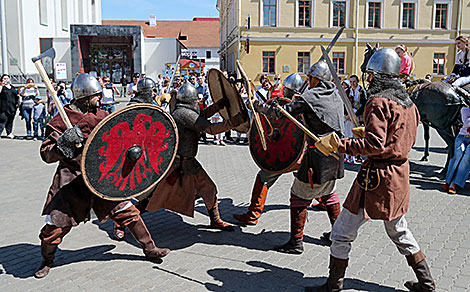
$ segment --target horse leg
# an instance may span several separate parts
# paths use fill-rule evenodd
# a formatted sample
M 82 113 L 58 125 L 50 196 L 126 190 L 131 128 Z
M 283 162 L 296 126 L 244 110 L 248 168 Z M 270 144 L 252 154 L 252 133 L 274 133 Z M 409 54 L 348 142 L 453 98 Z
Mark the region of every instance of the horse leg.
M 425 148 L 424 155 L 421 159 L 421 161 L 428 161 L 429 151 L 430 132 L 430 126 L 428 122 L 427 121 L 423 121 L 424 138 L 425 142 Z

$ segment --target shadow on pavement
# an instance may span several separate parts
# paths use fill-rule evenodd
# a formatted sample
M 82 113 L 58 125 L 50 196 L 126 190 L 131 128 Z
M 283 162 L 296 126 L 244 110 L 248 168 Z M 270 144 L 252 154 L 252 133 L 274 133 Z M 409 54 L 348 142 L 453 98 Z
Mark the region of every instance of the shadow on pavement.
M 289 231 L 275 232 L 262 230 L 258 233 L 247 233 L 239 226 L 235 225 L 235 230 L 232 232 L 226 232 L 210 228 L 210 224 L 206 209 L 203 204 L 196 207 L 196 211 L 207 216 L 207 225 L 193 224 L 183 221 L 182 215 L 166 210 L 160 210 L 156 212 L 148 213 L 144 213 L 142 216 L 155 242 L 158 247 L 166 247 L 172 250 L 179 250 L 187 248 L 197 243 L 202 243 L 210 245 L 216 245 L 235 246 L 262 251 L 271 251 L 277 245 L 283 244 L 288 241 L 290 235 Z M 99 225 L 97 219 L 92 222 L 97 225 L 102 230 L 106 232 L 110 238 L 114 238 L 113 233 L 113 223 L 110 219 L 105 223 Z M 222 210 L 229 210 L 228 204 L 233 208 L 232 199 L 222 199 L 218 201 L 224 221 L 229 215 Z M 326 242 L 319 239 L 304 235 L 304 242 L 326 247 Z M 127 243 L 140 247 L 127 228 L 124 239 Z M 283 208 L 288 208 L 288 206 L 283 206 Z
M 28 243 L 21 243 L 17 244 L 6 246 L 0 248 L 0 265 L 4 268 L 0 270 L 0 274 L 9 274 L 16 278 L 27 278 L 32 277 L 42 261 L 40 246 Z M 109 245 L 103 245 L 88 247 L 76 250 L 70 250 L 58 249 L 56 253 L 56 257 L 54 261 L 54 267 L 64 266 L 73 263 L 88 261 L 101 261 L 122 260 L 145 261 L 145 256 L 141 256 L 125 254 L 111 253 L 110 251 L 117 246 L 111 244 Z M 160 262 L 154 262 L 158 264 Z
M 448 151 L 447 147 L 430 147 L 429 150 L 429 152 L 431 152 L 443 154 L 447 154 Z M 417 151 L 419 152 L 423 152 L 425 151 L 425 147 L 413 147 L 412 149 Z
M 205 288 L 210 291 L 222 292 L 223 291 L 304 291 L 304 286 L 314 286 L 323 284 L 326 280 L 326 277 L 304 277 L 304 273 L 288 268 L 283 268 L 259 261 L 248 261 L 246 264 L 253 267 L 263 269 L 257 272 L 223 268 L 215 269 L 211 269 L 207 271 L 209 275 L 213 277 L 216 281 L 223 282 L 220 285 L 212 283 L 205 283 Z M 344 291 L 352 290 L 389 292 L 396 291 L 406 291 L 404 290 L 396 290 L 395 288 L 355 279 L 346 278 L 344 282 Z

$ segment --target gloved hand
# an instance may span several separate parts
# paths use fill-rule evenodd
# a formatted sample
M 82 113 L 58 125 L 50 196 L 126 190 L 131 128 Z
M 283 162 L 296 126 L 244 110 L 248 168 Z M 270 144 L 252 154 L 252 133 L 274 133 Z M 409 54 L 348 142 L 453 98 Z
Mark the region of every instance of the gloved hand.
M 335 132 L 333 132 L 328 135 L 323 137 L 320 137 L 318 142 L 315 143 L 315 145 L 320 152 L 326 156 L 328 156 L 332 153 L 337 151 L 338 150 L 339 138 Z
M 245 120 L 245 119 L 242 114 L 243 113 L 239 113 L 229 119 L 231 126 L 235 128 L 236 127 L 243 123 Z
M 354 137 L 359 138 L 364 138 L 365 136 L 365 127 L 354 127 L 356 128 L 352 128 L 352 132 L 354 136 Z
M 222 98 L 214 104 L 217 106 L 218 110 L 219 111 L 228 105 L 229 103 L 228 99 L 225 97 Z
M 63 153 L 65 157 L 70 159 L 73 158 L 78 145 L 80 145 L 84 140 L 83 134 L 76 124 L 72 128 L 65 130 L 65 132 L 58 138 L 57 143 L 57 148 Z
M 169 103 L 171 99 L 171 95 L 169 93 L 165 93 L 161 95 L 156 97 L 155 100 L 160 107 L 163 103 Z

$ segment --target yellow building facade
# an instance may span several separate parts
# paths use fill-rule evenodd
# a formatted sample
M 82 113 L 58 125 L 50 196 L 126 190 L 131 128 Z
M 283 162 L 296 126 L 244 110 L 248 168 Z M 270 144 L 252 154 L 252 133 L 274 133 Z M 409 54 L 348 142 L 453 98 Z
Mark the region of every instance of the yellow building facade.
M 320 0 L 218 0 L 217 5 L 220 15 L 220 46 L 221 69 L 233 74 L 236 70 L 236 59 L 241 60 L 249 77 L 256 81 L 261 74 L 272 76 L 279 72 L 283 78 L 294 72 L 305 73 L 306 68 L 321 57 L 321 45 L 326 47 L 342 25 L 346 28 L 343 33 L 329 55 L 342 78 L 352 74 L 361 75 L 360 67 L 367 44 L 393 48 L 400 44 L 405 44 L 415 61 L 415 68 L 412 75 L 416 78 L 422 78 L 427 74 L 431 74 L 437 80 L 452 72 L 456 53 L 455 38 L 460 35 L 468 36 L 470 32 L 470 18 L 463 16 L 470 15 L 470 0 Z

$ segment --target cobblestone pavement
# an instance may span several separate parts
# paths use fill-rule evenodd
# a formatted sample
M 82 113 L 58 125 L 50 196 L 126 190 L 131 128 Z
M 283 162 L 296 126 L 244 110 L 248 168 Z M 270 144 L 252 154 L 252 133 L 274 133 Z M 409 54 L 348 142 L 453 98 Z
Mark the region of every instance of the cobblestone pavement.
M 77 227 L 67 236 L 57 252 L 56 264 L 49 276 L 39 281 L 31 277 L 41 260 L 38 233 L 44 222 L 40 214 L 56 165 L 47 165 L 40 160 L 38 151 L 40 142 L 17 139 L 11 140 L 3 138 L 0 142 L 0 179 L 2 183 L 0 211 L 0 291 L 7 291 L 278 291 L 303 291 L 303 286 L 323 283 L 328 272 L 329 249 L 318 237 L 330 228 L 326 213 L 310 210 L 305 230 L 305 251 L 303 255 L 286 255 L 272 251 L 272 246 L 286 242 L 289 235 L 289 191 L 293 174 L 285 174 L 270 190 L 264 213 L 256 227 L 238 227 L 231 234 L 208 229 L 209 219 L 202 200 L 197 202 L 195 217 L 191 218 L 163 210 L 143 216 L 158 246 L 171 248 L 172 252 L 160 263 L 147 262 L 133 237 L 127 231 L 124 243 L 111 240 L 112 225 L 110 221 L 100 225 L 95 220 Z M 468 225 L 470 216 L 467 205 L 470 192 L 468 187 L 459 195 L 451 196 L 440 191 L 441 182 L 437 175 L 445 160 L 443 141 L 432 131 L 430 163 L 419 162 L 424 146 L 421 127 L 417 143 L 411 154 L 411 204 L 407 217 L 410 227 L 426 255 L 440 291 L 468 291 L 470 287 L 470 253 Z M 414 278 L 412 271 L 387 237 L 381 222 L 371 221 L 363 226 L 353 248 L 344 291 L 405 291 L 403 281 Z M 245 211 L 249 201 L 252 186 L 257 170 L 246 146 L 231 145 L 227 146 L 201 145 L 198 158 L 218 186 L 221 216 L 232 223 L 231 214 Z M 339 195 L 343 201 L 359 167 L 355 165 L 347 167 L 345 178 L 338 183 Z M 15 123 L 15 134 L 24 133 L 24 124 L 18 118 Z

